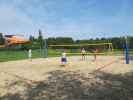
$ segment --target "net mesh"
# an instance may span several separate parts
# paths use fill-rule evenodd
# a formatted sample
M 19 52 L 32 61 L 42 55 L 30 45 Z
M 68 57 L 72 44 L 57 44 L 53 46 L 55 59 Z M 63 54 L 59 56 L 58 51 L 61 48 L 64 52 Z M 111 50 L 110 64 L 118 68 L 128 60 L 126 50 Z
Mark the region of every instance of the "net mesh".
M 72 55 L 80 55 L 83 48 L 85 49 L 86 53 L 84 54 L 91 55 L 92 55 L 96 53 L 100 55 L 105 55 L 114 53 L 113 52 L 113 47 L 112 43 L 99 43 L 95 44 L 80 44 L 66 45 L 49 45 L 49 52 L 56 54 L 60 54 L 65 51 L 67 54 Z M 96 51 L 97 49 L 97 53 Z

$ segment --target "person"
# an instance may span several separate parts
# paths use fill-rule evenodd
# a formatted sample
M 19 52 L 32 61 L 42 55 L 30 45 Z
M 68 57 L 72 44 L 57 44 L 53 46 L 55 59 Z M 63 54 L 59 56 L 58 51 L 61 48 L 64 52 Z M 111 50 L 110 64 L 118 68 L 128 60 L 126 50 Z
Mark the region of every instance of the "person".
M 31 62 L 32 60 L 32 50 L 30 48 L 28 52 L 28 57 Z
M 98 50 L 97 47 L 94 51 L 94 61 L 96 61 L 97 57 Z
M 82 59 L 83 60 L 85 60 L 85 54 L 86 52 L 84 48 L 83 47 L 81 51 Z
M 66 66 L 67 62 L 67 59 L 65 49 L 63 53 L 62 52 L 61 62 L 62 66 Z

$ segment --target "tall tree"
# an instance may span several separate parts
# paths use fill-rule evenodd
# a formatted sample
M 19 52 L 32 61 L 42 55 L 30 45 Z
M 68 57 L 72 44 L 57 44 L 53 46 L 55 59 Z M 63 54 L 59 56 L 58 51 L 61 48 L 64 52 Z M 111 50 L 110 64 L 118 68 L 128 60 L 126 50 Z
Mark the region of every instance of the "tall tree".
M 35 40 L 34 36 L 30 35 L 29 38 L 30 41 L 34 41 Z
M 39 28 L 39 33 L 38 40 L 41 48 L 43 48 L 43 37 L 42 32 Z
M 3 45 L 5 41 L 5 40 L 2 33 L 0 33 L 0 45 Z

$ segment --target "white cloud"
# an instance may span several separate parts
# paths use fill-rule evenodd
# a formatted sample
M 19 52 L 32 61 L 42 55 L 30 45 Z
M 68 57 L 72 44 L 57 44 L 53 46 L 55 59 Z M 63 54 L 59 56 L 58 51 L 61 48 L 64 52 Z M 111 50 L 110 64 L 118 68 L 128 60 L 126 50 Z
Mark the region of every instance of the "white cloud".
M 123 8 L 120 8 L 115 11 L 111 11 L 113 12 L 107 16 L 106 16 L 101 12 L 97 9 L 98 3 L 97 5 L 97 0 L 88 0 L 87 4 L 84 8 L 84 1 L 80 9 L 80 5 L 79 5 L 75 3 L 79 1 L 77 0 L 73 0 L 73 2 L 64 2 L 67 0 L 26 0 L 2 0 L 3 2 L 0 1 L 0 32 L 11 33 L 18 34 L 25 33 L 25 35 L 34 34 L 36 33 L 36 36 L 39 28 L 43 30 L 44 36 L 45 36 L 47 32 L 47 36 L 70 36 L 78 38 L 87 38 L 85 37 L 89 38 L 99 36 L 98 33 L 111 33 L 111 35 L 116 32 L 117 34 L 117 31 L 119 36 L 121 31 L 133 32 L 131 31 L 133 31 L 131 27 L 132 26 L 131 22 L 132 22 L 131 18 L 124 13 L 124 11 L 127 12 L 123 9 L 127 9 L 127 4 L 126 6 L 124 2 L 122 6 L 118 6 Z M 127 22 L 131 23 L 125 26 L 126 22 Z M 66 8 L 70 7 L 70 9 Z
M 26 32 L 28 33 L 29 32 L 33 32 L 33 31 L 35 27 L 35 26 L 31 18 L 24 13 L 23 13 L 19 11 L 18 10 L 17 8 L 11 5 L 7 5 L 3 4 L 4 5 L 0 5 L 0 14 L 1 12 L 0 19 L 0 32 L 3 32 L 7 34 L 13 34 L 26 33 L 23 35 L 27 35 Z

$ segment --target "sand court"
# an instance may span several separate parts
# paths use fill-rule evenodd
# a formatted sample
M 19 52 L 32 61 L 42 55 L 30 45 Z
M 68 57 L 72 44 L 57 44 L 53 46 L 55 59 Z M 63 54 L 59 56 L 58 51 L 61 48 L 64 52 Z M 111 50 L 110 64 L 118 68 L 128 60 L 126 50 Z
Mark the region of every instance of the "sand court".
M 13 61 L 6 62 L 0 63 L 0 86 L 0 94 L 1 96 L 5 95 L 9 93 L 13 90 L 15 94 L 16 93 L 23 92 L 26 88 L 27 87 L 26 84 L 31 84 L 31 85 L 38 82 L 42 82 L 48 79 L 50 75 L 49 73 L 56 71 L 72 72 L 76 72 L 79 73 L 85 77 L 90 77 L 100 71 L 116 75 L 119 74 L 125 74 L 125 73 L 133 71 L 133 64 L 132 62 L 129 64 L 128 65 L 124 63 L 125 61 L 120 58 L 122 57 L 118 56 L 98 56 L 98 57 L 97 61 L 93 61 L 93 56 L 89 56 L 85 59 L 87 60 L 82 61 L 80 56 L 70 56 L 72 57 L 68 57 L 68 63 L 66 67 L 62 67 L 60 61 L 60 57 L 48 58 L 33 59 L 32 61 L 27 60 Z M 10 84 L 16 84 L 12 86 L 12 88 L 11 89 Z M 62 74 L 59 75 L 62 76 Z M 92 78 L 94 78 L 93 76 Z M 9 89 L 10 87 L 10 91 Z M 15 82 L 17 83 L 14 83 Z

